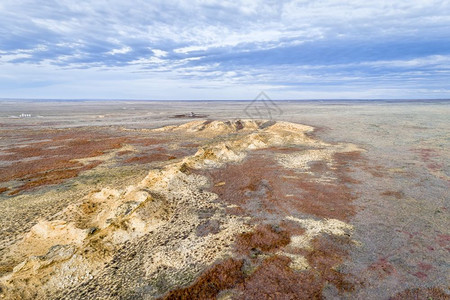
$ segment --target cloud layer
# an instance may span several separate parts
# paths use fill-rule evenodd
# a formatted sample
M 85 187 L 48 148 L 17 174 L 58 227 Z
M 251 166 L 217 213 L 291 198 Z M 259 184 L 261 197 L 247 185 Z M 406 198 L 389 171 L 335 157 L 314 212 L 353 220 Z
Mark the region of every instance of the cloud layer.
M 450 97 L 450 1 L 345 1 L 330 0 L 316 1 L 295 0 L 289 1 L 261 0 L 222 1 L 210 0 L 184 1 L 141 1 L 5 0 L 0 3 L 0 97 L 77 98 L 191 99 L 250 99 L 263 88 L 274 98 L 437 98 Z

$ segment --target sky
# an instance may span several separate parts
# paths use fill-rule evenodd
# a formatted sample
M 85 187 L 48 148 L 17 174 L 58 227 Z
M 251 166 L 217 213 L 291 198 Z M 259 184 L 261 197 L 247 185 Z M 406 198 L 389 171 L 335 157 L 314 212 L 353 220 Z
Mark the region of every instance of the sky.
M 363 1 L 319 0 L 315 1 L 297 0 L 153 0 L 144 1 L 98 0 L 94 1 L 74 0 L 0 0 L 0 98 L 91 99 L 207 100 L 220 99 L 252 99 L 263 90 L 273 99 L 394 99 L 450 98 L 450 1 L 417 0 Z

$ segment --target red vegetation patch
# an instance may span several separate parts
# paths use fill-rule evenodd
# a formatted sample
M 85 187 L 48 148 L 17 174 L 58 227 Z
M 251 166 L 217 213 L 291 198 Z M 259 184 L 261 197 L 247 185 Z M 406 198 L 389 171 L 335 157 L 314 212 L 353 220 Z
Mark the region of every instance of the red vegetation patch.
M 361 162 L 361 151 L 354 151 L 352 152 L 335 153 L 333 157 L 337 168 L 338 180 L 339 184 L 358 184 L 361 182 L 349 176 L 352 171 L 351 168 L 356 162 Z
M 348 248 L 347 248 L 350 243 L 350 239 L 341 237 L 322 236 L 312 241 L 313 251 L 306 255 L 309 263 L 315 271 L 321 273 L 321 281 L 322 285 L 328 282 L 332 283 L 337 287 L 339 291 L 351 291 L 355 288 L 352 282 L 353 278 L 349 275 L 339 272 L 337 267 L 342 263 L 347 256 Z
M 349 242 L 345 239 L 338 240 L 327 237 L 321 237 L 313 240 L 312 244 L 315 249 L 308 253 L 306 257 L 311 268 L 305 271 L 299 272 L 294 271 L 289 267 L 290 259 L 279 255 L 273 256 L 263 261 L 256 271 L 246 278 L 244 283 L 237 288 L 242 291 L 242 299 L 268 299 L 272 297 L 284 299 L 318 299 L 322 298 L 322 291 L 327 284 L 332 284 L 341 292 L 348 292 L 354 289 L 349 276 L 336 270 L 346 256 L 345 245 Z
M 434 158 L 438 156 L 437 151 L 433 149 L 423 148 L 421 149 L 412 149 L 412 151 L 416 153 L 421 157 L 422 161 L 427 162 L 431 161 Z
M 304 230 L 297 223 L 285 221 L 285 216 L 311 214 L 319 217 L 334 218 L 346 220 L 355 213 L 350 201 L 354 199 L 349 185 L 357 182 L 348 176 L 353 162 L 359 158 L 358 152 L 335 155 L 336 169 L 332 170 L 325 164 L 317 163 L 312 165 L 314 174 L 297 173 L 293 170 L 283 168 L 274 160 L 274 153 L 278 152 L 287 153 L 300 150 L 291 148 L 273 148 L 251 152 L 241 164 L 229 164 L 220 169 L 204 170 L 190 170 L 210 177 L 212 183 L 224 182 L 225 184 L 213 185 L 211 190 L 219 195 L 219 201 L 237 205 L 233 212 L 252 217 L 253 222 L 258 224 L 253 231 L 241 234 L 236 239 L 234 247 L 236 255 L 245 258 L 240 275 L 234 273 L 235 283 L 228 279 L 224 284 L 236 299 L 321 299 L 324 288 L 330 284 L 334 285 L 340 293 L 354 290 L 353 278 L 338 271 L 338 267 L 346 258 L 350 242 L 347 237 L 320 236 L 312 241 L 313 251 L 298 249 L 299 253 L 305 256 L 311 268 L 301 272 L 295 271 L 290 268 L 291 259 L 282 255 L 272 255 L 278 250 L 290 252 L 295 250 L 288 248 L 291 236 L 304 234 Z M 190 288 L 199 289 L 199 282 L 212 281 L 214 287 L 222 286 L 211 278 L 207 270 L 191 287 L 173 291 L 171 295 L 178 295 L 181 290 L 186 295 Z M 320 182 L 314 179 L 325 173 L 333 172 L 337 179 L 335 184 Z M 278 225 L 263 224 L 277 219 L 281 221 Z M 215 295 L 221 290 L 214 290 Z M 210 294 L 206 298 L 215 296 Z M 218 265 L 211 269 L 216 270 Z
M 428 166 L 427 167 L 432 170 L 434 171 L 438 171 L 442 170 L 444 166 L 442 165 L 444 164 L 436 163 L 430 163 L 426 165 Z
M 165 139 L 149 137 L 150 138 L 141 138 L 137 137 L 139 138 L 133 138 L 128 141 L 128 143 L 132 145 L 141 146 L 145 147 L 158 145 L 165 144 L 169 142 L 169 140 Z
M 310 272 L 300 273 L 295 272 L 289 267 L 290 259 L 284 256 L 272 256 L 264 261 L 258 269 L 246 280 L 244 285 L 238 288 L 241 292 L 237 299 L 316 299 L 321 297 L 321 287 L 318 282 L 314 280 L 314 276 Z
M 175 157 L 167 154 L 159 153 L 154 153 L 152 154 L 135 156 L 127 159 L 123 163 L 129 164 L 136 163 L 143 164 L 150 163 L 158 161 L 166 161 Z
M 293 170 L 283 168 L 273 158 L 274 148 L 272 151 L 262 150 L 252 152 L 241 164 L 229 164 L 223 168 L 204 171 L 199 171 L 204 175 L 209 176 L 212 182 L 226 182 L 221 186 L 213 186 L 212 191 L 218 194 L 221 201 L 237 205 L 242 209 L 235 209 L 235 213 L 243 213 L 258 218 L 264 218 L 269 214 L 274 214 L 282 216 L 307 213 L 320 217 L 334 218 L 342 220 L 346 220 L 356 213 L 351 203 L 354 198 L 348 185 L 355 182 L 347 174 L 351 162 L 359 158 L 359 154 L 353 153 L 337 156 L 337 166 L 333 173 L 337 178 L 337 183 L 325 183 L 316 181 L 314 176 L 302 173 L 297 173 Z M 322 172 L 327 171 L 322 167 Z M 315 176 L 321 176 L 319 172 Z
M 37 187 L 48 185 L 57 184 L 61 183 L 68 179 L 76 177 L 83 171 L 90 170 L 101 164 L 100 160 L 89 164 L 85 166 L 71 169 L 56 170 L 52 170 L 45 172 L 32 175 L 34 176 L 29 176 L 27 182 L 20 187 L 9 193 L 9 195 L 16 195 L 22 191 L 31 189 Z
M 71 162 L 69 158 L 55 157 L 48 157 L 44 158 L 39 158 L 35 160 L 29 161 L 19 161 L 10 166 L 3 168 L 0 173 L 0 182 L 7 182 L 11 180 L 22 179 L 29 179 L 29 176 L 33 176 L 36 174 L 45 172 L 53 170 L 79 167 L 83 166 L 79 163 Z
M 126 158 L 122 162 L 122 164 L 145 164 L 154 162 L 171 160 L 183 157 L 194 154 L 197 150 L 194 144 L 182 144 L 176 149 L 168 149 L 162 143 L 168 142 L 165 140 L 149 139 L 149 141 L 143 140 L 137 140 L 133 139 L 128 142 L 128 144 L 134 145 L 138 148 L 138 152 L 134 152 L 134 156 Z M 130 152 L 122 153 L 119 152 L 119 156 L 124 156 L 130 154 Z
M 446 293 L 441 289 L 436 287 L 431 287 L 433 288 L 421 288 L 409 289 L 399 293 L 389 299 L 391 300 L 395 300 L 416 299 L 425 299 L 442 300 L 446 300 L 450 299 L 450 295 Z
M 104 154 L 109 151 L 121 148 L 125 144 L 131 144 L 138 148 L 138 152 L 122 151 L 118 153 L 118 157 L 123 157 L 126 164 L 137 163 L 142 164 L 157 161 L 165 161 L 190 154 L 196 151 L 191 145 L 172 151 L 157 146 L 168 142 L 168 140 L 155 137 L 143 137 L 121 132 L 118 133 L 127 136 L 117 136 L 118 132 L 113 132 L 103 128 L 72 128 L 61 130 L 25 130 L 19 133 L 7 135 L 12 139 L 20 138 L 26 141 L 21 145 L 2 150 L 8 154 L 0 155 L 0 160 L 14 162 L 9 166 L 0 168 L 0 182 L 17 181 L 19 184 L 11 194 L 13 195 L 25 190 L 45 185 L 60 183 L 67 179 L 78 176 L 80 172 L 94 168 L 99 162 L 93 163 L 86 166 L 74 160 L 78 159 L 94 157 Z M 137 156 L 130 157 L 136 152 Z M 139 153 L 147 153 L 140 156 Z M 11 140 L 9 144 L 14 144 Z
M 396 273 L 395 267 L 389 262 L 388 262 L 387 258 L 380 258 L 379 260 L 369 266 L 368 269 L 372 272 L 376 273 L 379 278 L 385 278 L 385 277 Z
M 350 189 L 346 186 L 342 184 L 337 185 L 331 184 L 321 184 L 311 181 L 307 182 L 303 182 L 298 185 L 302 191 L 299 196 L 300 203 L 296 203 L 296 207 L 298 211 L 314 215 L 320 217 L 331 218 L 343 220 L 347 220 L 354 215 L 354 208 L 350 203 L 356 198 L 350 193 Z
M 389 174 L 388 171 L 385 166 L 377 165 L 372 163 L 369 165 L 368 163 L 367 165 L 365 164 L 360 165 L 360 166 L 362 169 L 370 174 L 374 177 L 380 178 L 384 177 Z
M 176 159 L 179 157 L 184 157 L 193 153 L 188 149 L 168 150 L 162 147 L 157 147 L 159 148 L 144 150 L 145 154 L 141 154 L 125 159 L 122 164 L 145 164 L 154 162 L 171 160 Z
M 381 194 L 381 195 L 386 196 L 395 197 L 397 199 L 401 199 L 405 196 L 404 195 L 402 192 L 394 191 L 386 191 Z
M 117 156 L 121 156 L 128 155 L 134 153 L 134 151 L 126 150 L 125 151 L 121 151 L 117 152 Z
M 290 234 L 285 230 L 277 226 L 269 225 L 258 225 L 254 231 L 244 233 L 238 236 L 236 243 L 236 252 L 243 254 L 248 254 L 251 250 L 255 249 L 266 252 L 268 251 L 275 250 L 279 248 L 287 245 L 290 241 Z
M 439 245 L 440 246 L 446 248 L 444 247 L 449 247 L 450 243 L 450 235 L 448 234 L 439 234 L 441 235 L 437 235 L 437 242 Z
M 347 278 L 347 275 L 340 273 L 332 268 L 342 261 L 342 254 L 336 251 L 335 247 L 327 248 L 329 245 L 324 246 L 320 240 L 315 240 L 316 243 L 319 248 L 310 253 L 307 257 L 308 261 L 313 269 L 297 273 L 289 267 L 290 259 L 283 256 L 273 256 L 265 260 L 257 270 L 248 278 L 246 278 L 245 283 L 239 287 L 241 291 L 239 299 L 323 299 L 322 293 L 324 288 L 327 284 L 332 284 L 341 292 L 347 292 L 353 290 L 353 286 Z
M 306 131 L 305 135 L 311 138 L 316 139 L 318 138 L 319 134 L 324 133 L 325 133 L 331 130 L 330 127 L 325 126 L 321 126 L 313 125 L 315 126 L 310 125 L 308 126 L 312 126 L 314 128 L 313 131 L 307 132 Z M 309 124 L 305 124 L 303 125 L 307 125 Z
M 0 160 L 13 161 L 18 161 L 12 165 L 5 168 L 0 174 L 0 182 L 8 181 L 14 179 L 18 179 L 30 174 L 43 172 L 54 169 L 67 168 L 80 166 L 82 165 L 72 161 L 76 159 L 92 157 L 98 156 L 103 154 L 109 150 L 120 148 L 125 141 L 125 138 L 100 138 L 94 134 L 89 140 L 85 134 L 83 138 L 75 140 L 71 139 L 65 140 L 58 139 L 34 144 L 30 146 L 9 149 L 8 152 L 12 152 L 12 154 L 0 156 Z
M 327 163 L 322 161 L 315 161 L 317 162 L 312 162 L 309 164 L 309 168 L 310 172 L 312 172 L 318 174 L 324 173 L 328 171 L 329 169 L 329 167 Z
M 420 279 L 424 280 L 425 279 L 428 277 L 427 274 L 426 274 L 423 272 L 419 271 L 413 274 L 413 275 Z
M 290 267 L 290 258 L 280 255 L 273 255 L 256 263 L 254 272 L 244 272 L 249 261 L 246 257 L 244 260 L 229 259 L 215 265 L 201 275 L 193 285 L 170 292 L 164 299 L 212 299 L 223 290 L 229 290 L 233 295 L 233 299 L 322 299 L 323 288 L 332 283 L 340 292 L 350 292 L 354 288 L 349 276 L 336 270 L 337 266 L 342 263 L 343 259 L 346 255 L 346 251 L 341 247 L 349 241 L 345 240 L 337 241 L 324 237 L 315 239 L 313 243 L 315 250 L 307 254 L 306 257 L 311 267 L 310 269 L 302 272 L 293 271 Z
M 9 195 L 15 195 L 21 191 L 45 185 L 60 183 L 67 179 L 78 176 L 80 172 L 91 169 L 101 163 L 96 161 L 85 166 L 73 160 L 84 158 L 95 157 L 103 154 L 108 151 L 119 148 L 126 142 L 126 138 L 110 136 L 93 130 L 68 129 L 66 130 L 53 130 L 32 132 L 24 136 L 34 142 L 20 147 L 17 146 L 7 149 L 10 154 L 0 156 L 0 160 L 15 162 L 7 167 L 0 168 L 0 182 L 5 182 L 16 180 L 22 183 Z
M 200 276 L 192 286 L 180 289 L 169 292 L 163 299 L 215 299 L 216 296 L 220 291 L 232 288 L 244 280 L 244 274 L 240 271 L 243 265 L 243 261 L 238 261 L 230 258 L 220 263 L 215 265 Z
M 425 148 L 423 149 L 412 149 L 412 151 L 418 154 L 423 162 L 426 163 L 426 167 L 431 171 L 440 171 L 442 170 L 444 166 L 440 160 L 440 156 L 438 151 L 434 149 Z

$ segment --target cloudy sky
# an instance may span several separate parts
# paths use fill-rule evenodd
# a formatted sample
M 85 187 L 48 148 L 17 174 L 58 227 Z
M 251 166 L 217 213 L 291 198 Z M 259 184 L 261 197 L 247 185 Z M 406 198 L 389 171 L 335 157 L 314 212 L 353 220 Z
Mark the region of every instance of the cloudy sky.
M 420 0 L 359 1 L 321 0 L 314 1 L 302 0 L 154 0 L 150 1 L 100 0 L 93 1 L 75 0 L 0 0 L 0 98 L 179 99 L 252 99 L 263 89 L 274 99 L 375 98 L 450 98 L 450 1 Z

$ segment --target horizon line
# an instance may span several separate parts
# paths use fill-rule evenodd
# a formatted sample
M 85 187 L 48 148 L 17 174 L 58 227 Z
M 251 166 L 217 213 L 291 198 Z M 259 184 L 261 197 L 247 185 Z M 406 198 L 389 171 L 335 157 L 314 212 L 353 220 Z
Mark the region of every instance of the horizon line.
M 148 101 L 152 101 L 156 102 L 159 101 L 163 102 L 188 101 L 194 102 L 199 101 L 239 101 L 243 102 L 259 100 L 262 101 L 265 99 L 196 99 L 138 99 L 116 98 L 111 99 L 109 98 L 8 98 L 4 98 L 0 97 L 0 101 L 12 101 L 16 100 L 23 101 Z M 280 101 L 450 101 L 450 98 L 320 98 L 298 99 L 275 99 L 271 98 L 265 100 Z

